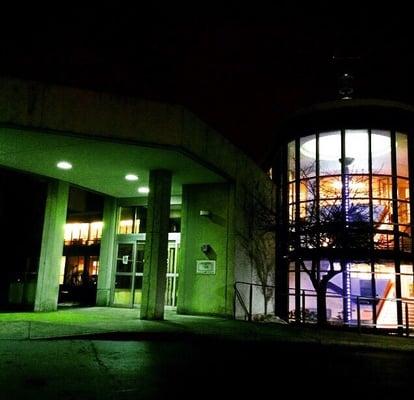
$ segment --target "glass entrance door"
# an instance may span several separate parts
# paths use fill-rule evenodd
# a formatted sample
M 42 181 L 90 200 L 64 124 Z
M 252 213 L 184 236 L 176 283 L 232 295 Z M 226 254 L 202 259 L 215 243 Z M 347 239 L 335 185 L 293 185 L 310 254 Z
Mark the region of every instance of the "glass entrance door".
M 117 248 L 116 269 L 113 302 L 114 305 L 130 307 L 141 302 L 142 284 L 143 268 L 144 246 L 144 242 L 140 241 L 132 241 L 130 242 L 119 242 Z
M 145 238 L 145 234 L 132 235 L 118 236 L 118 242 L 116 250 L 116 267 L 113 298 L 112 304 L 115 306 L 132 307 L 141 304 L 142 294 L 144 260 Z M 178 271 L 179 233 L 169 233 L 168 258 L 166 278 L 165 305 L 175 307 L 177 303 Z

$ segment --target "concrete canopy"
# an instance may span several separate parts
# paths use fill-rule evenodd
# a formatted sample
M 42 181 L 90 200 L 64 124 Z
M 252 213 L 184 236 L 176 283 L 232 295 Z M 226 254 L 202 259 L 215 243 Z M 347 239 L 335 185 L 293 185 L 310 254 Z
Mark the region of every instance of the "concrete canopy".
M 115 197 L 133 197 L 146 196 L 137 192 L 138 187 L 148 187 L 149 170 L 154 169 L 166 169 L 171 170 L 173 174 L 172 195 L 181 195 L 182 184 L 223 182 L 225 178 L 206 168 L 187 156 L 175 150 L 102 140 L 81 137 L 21 130 L 8 128 L 0 128 L 0 165 L 15 169 L 65 181 L 94 191 Z M 60 161 L 68 161 L 74 166 L 69 170 L 58 169 L 56 165 Z M 124 179 L 126 174 L 136 174 L 140 180 L 131 182 Z

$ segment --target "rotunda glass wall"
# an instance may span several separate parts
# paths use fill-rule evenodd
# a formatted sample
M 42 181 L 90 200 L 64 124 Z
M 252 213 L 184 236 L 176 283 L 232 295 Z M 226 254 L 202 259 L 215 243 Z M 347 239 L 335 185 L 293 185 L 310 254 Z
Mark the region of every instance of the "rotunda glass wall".
M 343 129 L 318 132 L 295 139 L 287 144 L 287 187 L 285 192 L 287 197 L 289 229 L 288 251 L 289 259 L 289 314 L 291 319 L 307 322 L 313 321 L 388 327 L 402 326 L 412 313 L 410 299 L 414 300 L 413 285 L 411 221 L 410 204 L 410 184 L 407 135 L 403 132 L 372 129 Z

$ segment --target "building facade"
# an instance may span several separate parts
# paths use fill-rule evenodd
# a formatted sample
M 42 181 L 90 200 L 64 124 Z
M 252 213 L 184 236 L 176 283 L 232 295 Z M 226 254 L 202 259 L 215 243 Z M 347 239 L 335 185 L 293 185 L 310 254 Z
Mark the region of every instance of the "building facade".
M 290 119 L 283 128 L 285 139 L 279 147 L 273 169 L 278 188 L 278 206 L 280 210 L 279 234 L 282 239 L 278 243 L 278 293 L 285 294 L 279 302 L 279 312 L 291 321 L 313 322 L 386 328 L 390 329 L 408 327 L 414 320 L 413 253 L 411 212 L 413 197 L 411 180 L 413 175 L 413 109 L 403 104 L 372 100 L 343 100 L 339 102 L 322 104 L 301 112 Z
M 142 319 L 163 319 L 165 305 L 176 307 L 178 313 L 232 316 L 235 281 L 252 281 L 252 267 L 242 240 L 248 224 L 244 209 L 246 201 L 252 194 L 266 202 L 273 189 L 271 180 L 245 155 L 183 107 L 69 88 L 9 79 L 0 79 L 0 165 L 5 168 L 41 177 L 47 187 L 39 260 L 31 270 L 30 280 L 9 283 L 9 292 L 17 303 L 21 301 L 32 305 L 35 311 L 56 310 L 59 301 L 63 303 L 74 296 L 86 296 L 89 303 L 104 306 L 139 307 Z M 67 214 L 70 188 L 78 188 L 98 194 L 102 198 L 103 208 L 100 216 L 75 217 Z

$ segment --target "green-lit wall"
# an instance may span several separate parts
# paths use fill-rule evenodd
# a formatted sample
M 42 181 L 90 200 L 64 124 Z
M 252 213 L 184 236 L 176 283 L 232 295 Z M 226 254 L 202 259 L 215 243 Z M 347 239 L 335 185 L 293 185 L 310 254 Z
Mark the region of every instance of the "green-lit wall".
M 206 314 L 228 316 L 232 314 L 233 289 L 234 277 L 234 230 L 233 225 L 234 193 L 233 186 L 229 184 L 207 184 L 203 185 L 183 185 L 181 239 L 180 270 L 177 312 L 185 314 Z M 211 259 L 216 260 L 216 274 L 205 275 L 196 273 L 196 260 Z M 208 254 L 204 254 L 201 249 L 203 244 L 211 245 L 211 250 Z M 200 216 L 200 210 L 210 211 L 211 216 Z

